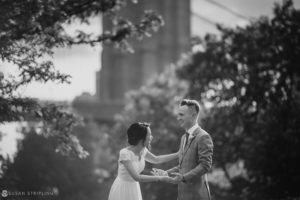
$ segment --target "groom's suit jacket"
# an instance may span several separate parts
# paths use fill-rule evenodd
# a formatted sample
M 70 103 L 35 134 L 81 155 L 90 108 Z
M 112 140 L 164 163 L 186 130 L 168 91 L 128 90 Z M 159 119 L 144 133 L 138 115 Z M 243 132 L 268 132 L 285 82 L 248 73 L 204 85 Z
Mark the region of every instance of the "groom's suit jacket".
M 179 160 L 179 164 L 175 167 L 167 171 L 169 173 L 174 172 L 178 172 L 184 176 L 185 181 L 178 184 L 178 200 L 210 200 L 210 193 L 207 181 L 206 173 L 210 170 L 212 165 L 213 145 L 212 139 L 208 133 L 199 127 L 192 133 L 192 135 L 184 149 L 185 138 L 185 134 L 181 138 Z

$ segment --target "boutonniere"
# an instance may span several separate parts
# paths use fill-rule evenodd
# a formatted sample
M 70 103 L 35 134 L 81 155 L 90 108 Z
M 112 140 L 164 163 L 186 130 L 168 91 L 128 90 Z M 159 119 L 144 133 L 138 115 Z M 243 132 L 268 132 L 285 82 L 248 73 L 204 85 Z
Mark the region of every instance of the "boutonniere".
M 196 137 L 198 133 L 195 131 L 190 135 L 190 138 L 192 138 Z
M 189 139 L 193 139 L 196 135 L 195 134 L 191 134 Z

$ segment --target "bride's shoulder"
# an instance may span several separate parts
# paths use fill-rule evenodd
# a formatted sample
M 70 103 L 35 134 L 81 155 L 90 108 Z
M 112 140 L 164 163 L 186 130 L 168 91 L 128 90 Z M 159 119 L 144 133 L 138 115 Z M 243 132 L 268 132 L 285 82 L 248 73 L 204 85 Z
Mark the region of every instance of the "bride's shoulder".
M 119 155 L 119 160 L 131 160 L 132 158 L 130 151 L 126 148 L 124 148 L 120 150 Z
M 146 154 L 150 151 L 146 148 L 145 147 L 141 155 L 144 157 L 146 156 Z
M 120 149 L 119 153 L 121 154 L 122 153 L 128 153 L 128 151 L 127 147 Z
M 119 155 L 125 155 L 123 154 L 130 155 L 134 153 L 132 151 L 127 148 L 129 147 L 124 147 L 126 148 L 122 148 L 119 153 L 121 154 Z

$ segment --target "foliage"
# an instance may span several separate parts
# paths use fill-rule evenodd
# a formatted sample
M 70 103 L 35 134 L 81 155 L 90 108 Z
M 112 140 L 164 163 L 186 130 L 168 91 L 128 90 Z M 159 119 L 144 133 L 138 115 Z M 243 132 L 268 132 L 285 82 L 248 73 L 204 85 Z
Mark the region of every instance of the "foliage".
M 23 128 L 22 132 L 24 136 L 23 140 L 19 141 L 18 150 L 13 162 L 9 159 L 5 159 L 5 165 L 3 165 L 4 174 L 0 179 L 0 187 L 11 192 L 15 191 L 27 193 L 31 191 L 48 192 L 52 195 L 40 196 L 42 195 L 34 196 L 37 199 L 58 199 L 69 200 L 73 199 L 82 200 L 95 200 L 107 196 L 106 192 L 109 185 L 102 182 L 108 176 L 103 169 L 104 165 L 108 169 L 109 161 L 110 155 L 103 151 L 107 147 L 102 143 L 106 141 L 103 135 L 99 134 L 100 129 L 92 122 L 87 121 L 85 127 L 76 127 L 75 134 L 80 140 L 82 144 L 92 155 L 84 160 L 72 157 L 66 157 L 52 151 L 56 144 L 55 138 L 51 138 L 47 139 L 39 134 L 34 127 L 28 128 L 29 126 Z M 100 163 L 94 161 L 96 156 L 102 159 Z M 24 195 L 23 198 L 31 198 Z
M 2 13 L 0 17 L 0 55 L 2 62 L 12 64 L 18 66 L 18 72 L 17 76 L 13 76 L 0 73 L 0 123 L 23 120 L 27 120 L 40 121 L 45 126 L 44 130 L 55 128 L 52 135 L 56 137 L 60 133 L 65 135 L 64 141 L 66 145 L 65 152 L 74 151 L 82 157 L 86 157 L 86 152 L 80 150 L 80 146 L 76 139 L 72 136 L 70 130 L 81 121 L 76 116 L 54 106 L 42 105 L 35 99 L 24 98 L 17 93 L 17 89 L 35 81 L 45 83 L 49 81 L 61 83 L 69 83 L 71 77 L 56 70 L 51 59 L 53 55 L 53 49 L 78 44 L 86 44 L 95 45 L 103 42 L 114 45 L 124 50 L 132 51 L 132 48 L 128 42 L 128 39 L 136 37 L 140 39 L 145 36 L 149 36 L 151 31 L 156 31 L 163 23 L 162 18 L 153 11 L 145 11 L 145 14 L 139 22 L 132 22 L 117 15 L 119 11 L 125 7 L 128 3 L 137 3 L 136 0 L 129 1 L 125 0 L 83 0 L 75 1 L 69 0 L 55 1 L 47 0 L 43 1 L 39 0 L 28 0 L 24 1 L 0 0 L 0 12 Z M 100 15 L 107 20 L 113 21 L 113 27 L 109 30 L 104 30 L 102 35 L 98 35 L 88 34 L 83 31 L 78 31 L 76 36 L 67 35 L 64 24 L 72 24 L 75 20 L 79 20 L 83 23 L 89 23 L 89 18 L 98 16 Z M 64 123 L 56 123 L 59 121 Z
M 224 169 L 233 189 L 227 193 L 231 198 L 256 199 L 281 199 L 298 198 L 300 194 L 297 186 L 300 180 L 299 171 L 300 167 L 297 161 L 300 156 L 299 114 L 300 106 L 299 96 L 300 76 L 300 34 L 300 11 L 295 9 L 291 1 L 284 1 L 282 5 L 276 4 L 274 11 L 274 16 L 270 19 L 264 16 L 244 27 L 230 28 L 219 27 L 222 36 L 207 35 L 199 44 L 204 50 L 191 53 L 180 61 L 178 75 L 182 79 L 189 81 L 189 95 L 209 106 L 208 114 L 203 123 L 204 127 L 212 134 L 215 145 L 215 154 L 214 158 L 215 166 Z M 242 176 L 232 177 L 228 167 L 237 162 L 242 162 L 246 171 Z
M 73 113 L 67 105 L 59 105 L 48 103 L 43 102 L 39 102 L 36 100 L 28 98 L 16 98 L 8 99 L 0 97 L 0 109 L 1 113 L 0 120 L 1 122 L 10 121 L 36 121 L 40 123 L 34 123 L 35 128 L 47 138 L 50 137 L 55 137 L 58 142 L 56 146 L 56 151 L 60 152 L 64 155 L 70 155 L 77 156 L 83 158 L 87 156 L 88 152 L 83 149 L 80 144 L 78 139 L 73 135 L 73 131 L 75 126 L 82 124 L 81 119 Z

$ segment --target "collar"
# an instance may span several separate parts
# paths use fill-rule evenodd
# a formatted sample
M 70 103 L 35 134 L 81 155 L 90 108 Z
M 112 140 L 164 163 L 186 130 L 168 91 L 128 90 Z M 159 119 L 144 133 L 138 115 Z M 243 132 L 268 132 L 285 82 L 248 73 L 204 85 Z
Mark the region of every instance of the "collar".
M 200 126 L 196 123 L 197 124 L 195 124 L 189 129 L 187 131 L 189 134 L 191 136 L 195 130 Z

